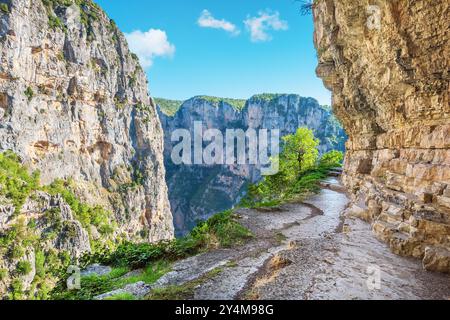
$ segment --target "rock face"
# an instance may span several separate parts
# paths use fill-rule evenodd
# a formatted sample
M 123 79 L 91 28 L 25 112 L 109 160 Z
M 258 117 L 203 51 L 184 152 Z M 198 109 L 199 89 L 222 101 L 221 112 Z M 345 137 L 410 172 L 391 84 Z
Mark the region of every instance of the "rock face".
M 53 0 L 2 0 L 0 10 L 0 151 L 11 150 L 18 155 L 30 170 L 40 170 L 42 184 L 49 184 L 58 179 L 71 179 L 72 190 L 84 202 L 92 206 L 100 206 L 112 212 L 110 223 L 116 228 L 109 241 L 120 239 L 151 242 L 173 238 L 173 225 L 167 193 L 163 160 L 163 134 L 153 101 L 148 95 L 147 80 L 136 56 L 130 53 L 124 36 L 100 8 L 90 0 L 65 1 Z M 68 212 L 63 220 L 71 222 L 73 226 L 71 234 L 76 240 L 66 243 L 55 243 L 55 247 L 66 250 L 74 256 L 90 250 L 89 239 L 101 237 L 95 227 L 86 230 L 75 220 L 68 205 L 47 194 L 41 194 L 48 206 L 27 210 L 23 208 L 18 210 L 28 219 L 55 206 L 61 207 L 60 213 Z M 0 230 L 7 229 L 12 220 L 12 213 L 17 209 L 0 201 Z
M 352 211 L 372 222 L 374 231 L 379 238 L 389 243 L 392 250 L 398 254 L 423 258 L 424 267 L 431 270 L 450 272 L 450 167 L 449 38 L 448 16 L 450 4 L 445 0 L 430 1 L 418 0 L 376 1 L 318 0 L 313 7 L 315 26 L 315 42 L 319 57 L 318 75 L 323 78 L 325 84 L 333 93 L 333 107 L 337 116 L 342 122 L 349 136 L 345 161 L 344 182 L 353 195 Z
M 148 230 L 148 240 L 154 241 L 171 237 L 171 217 L 164 178 L 162 130 L 152 101 L 148 98 L 146 77 L 134 55 L 129 52 L 124 36 L 101 10 L 89 1 L 81 5 L 55 5 L 51 8 L 44 6 L 42 1 L 16 0 L 9 3 L 9 14 L 2 14 L 0 34 L 1 38 L 0 47 L 1 56 L 0 89 L 3 102 L 0 109 L 0 150 L 13 150 L 33 169 L 40 169 L 42 183 L 49 183 L 58 178 L 71 178 L 80 182 L 80 192 L 87 191 L 83 195 L 89 201 L 105 200 L 101 192 L 116 189 L 118 185 L 124 185 L 134 176 L 128 172 L 130 166 L 137 169 L 142 176 L 139 187 L 128 191 L 124 205 L 117 213 L 118 217 L 125 216 L 126 208 L 134 216 L 124 222 L 126 232 Z M 60 21 L 62 27 L 51 27 L 49 15 Z M 90 184 L 99 191 L 95 195 L 85 184 Z
M 334 149 L 343 150 L 346 139 L 345 133 L 330 111 L 326 107 L 321 107 L 315 99 L 301 97 L 297 95 L 273 94 L 256 95 L 247 101 L 243 100 L 222 99 L 211 97 L 195 97 L 182 103 L 178 111 L 172 117 L 160 112 L 160 116 L 165 135 L 165 165 L 167 169 L 167 180 L 171 205 L 174 217 L 174 223 L 178 234 L 182 234 L 191 229 L 200 220 L 204 220 L 212 214 L 231 208 L 239 202 L 246 189 L 248 183 L 254 183 L 261 180 L 260 165 L 174 165 L 171 158 L 172 147 L 178 143 L 171 142 L 171 135 L 174 130 L 183 128 L 190 130 L 193 137 L 194 121 L 201 121 L 204 129 L 218 129 L 225 135 L 226 129 L 280 129 L 280 136 L 294 133 L 299 127 L 310 127 L 321 141 L 319 149 L 323 153 Z M 162 104 L 173 112 L 173 101 L 166 102 L 158 100 Z

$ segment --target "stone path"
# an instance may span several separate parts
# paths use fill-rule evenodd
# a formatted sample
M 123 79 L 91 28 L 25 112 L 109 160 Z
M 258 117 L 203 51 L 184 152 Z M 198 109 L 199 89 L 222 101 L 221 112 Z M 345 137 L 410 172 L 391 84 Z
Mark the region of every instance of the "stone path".
M 144 290 L 150 292 L 153 288 L 171 285 L 179 285 L 200 278 L 212 270 L 221 269 L 213 277 L 209 277 L 195 288 L 193 295 L 194 299 L 355 299 L 450 299 L 450 276 L 424 271 L 419 260 L 401 257 L 391 253 L 386 245 L 378 241 L 371 232 L 370 225 L 355 218 L 347 217 L 343 214 L 348 203 L 345 193 L 336 178 L 331 178 L 323 183 L 323 190 L 303 203 L 287 204 L 275 210 L 261 211 L 244 209 L 236 211 L 242 218 L 241 222 L 255 233 L 255 239 L 243 246 L 237 248 L 216 250 L 178 262 L 174 266 L 172 271 Z

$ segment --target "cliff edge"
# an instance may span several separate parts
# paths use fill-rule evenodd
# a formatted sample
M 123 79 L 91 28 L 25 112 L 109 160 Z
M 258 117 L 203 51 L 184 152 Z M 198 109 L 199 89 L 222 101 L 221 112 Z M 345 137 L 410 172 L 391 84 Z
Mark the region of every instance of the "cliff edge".
M 0 172 L 11 182 L 18 170 L 10 171 L 16 161 L 31 171 L 40 172 L 40 190 L 28 188 L 25 200 L 13 196 L 10 182 L 0 183 L 0 232 L 3 244 L 0 259 L 2 274 L 15 275 L 17 267 L 28 265 L 22 273 L 23 290 L 29 289 L 36 272 L 35 255 L 39 253 L 46 260 L 52 251 L 74 258 L 122 239 L 137 242 L 153 242 L 173 238 L 174 232 L 167 192 L 163 159 L 163 133 L 154 104 L 148 93 L 147 80 L 136 56 L 130 52 L 125 38 L 114 23 L 96 4 L 89 0 L 1 0 L 0 5 L 0 150 L 5 167 Z M 11 283 L 3 281 L 0 289 L 0 293 Z M 23 231 L 21 237 L 10 234 L 19 229 Z M 11 252 L 15 247 L 22 249 L 22 255 Z

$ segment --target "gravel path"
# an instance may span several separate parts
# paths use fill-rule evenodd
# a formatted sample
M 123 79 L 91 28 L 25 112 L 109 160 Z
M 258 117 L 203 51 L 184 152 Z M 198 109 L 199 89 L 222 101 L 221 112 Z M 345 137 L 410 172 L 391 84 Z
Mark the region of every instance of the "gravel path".
M 450 276 L 424 271 L 419 260 L 401 257 L 391 253 L 386 245 L 378 241 L 371 232 L 369 224 L 344 215 L 348 200 L 344 190 L 336 178 L 330 178 L 323 183 L 323 190 L 303 203 L 290 203 L 275 209 L 261 211 L 244 209 L 235 211 L 243 218 L 239 221 L 255 234 L 255 238 L 246 244 L 236 248 L 215 250 L 174 263 L 172 272 L 165 275 L 152 285 L 142 288 L 142 284 L 129 290 L 134 293 L 138 291 L 144 296 L 154 288 L 159 288 L 171 285 L 182 285 L 190 281 L 200 279 L 212 270 L 220 270 L 207 277 L 194 289 L 193 298 L 198 300 L 207 299 L 221 299 L 225 300 L 242 299 L 293 299 L 297 300 L 312 299 L 450 299 Z
M 227 259 L 234 262 L 224 267 L 221 273 L 196 288 L 195 299 L 395 299 L 450 299 L 450 276 L 424 271 L 419 260 L 400 257 L 390 252 L 389 248 L 374 237 L 367 223 L 343 215 L 349 200 L 336 178 L 329 178 L 321 193 L 310 198 L 303 204 L 289 204 L 282 207 L 280 211 L 262 212 L 251 210 L 240 210 L 244 223 L 257 235 L 255 240 L 237 254 L 230 254 Z M 218 259 L 225 259 L 225 255 Z

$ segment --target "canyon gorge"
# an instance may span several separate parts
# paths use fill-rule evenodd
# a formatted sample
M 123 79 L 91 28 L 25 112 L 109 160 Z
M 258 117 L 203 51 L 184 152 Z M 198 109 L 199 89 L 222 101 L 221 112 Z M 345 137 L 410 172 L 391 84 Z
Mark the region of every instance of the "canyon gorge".
M 99 6 L 90 0 L 0 0 L 0 299 L 50 299 L 52 290 L 65 281 L 67 267 L 74 264 L 99 276 L 88 299 L 104 299 L 127 293 L 134 299 L 145 299 L 182 285 L 184 299 L 449 299 L 450 262 L 450 207 L 449 2 L 417 0 L 314 0 L 308 5 L 314 20 L 314 41 L 318 59 L 317 74 L 332 93 L 332 106 L 321 106 L 315 99 L 292 94 L 257 94 L 246 100 L 197 95 L 183 102 L 150 97 L 151 86 L 136 54 L 131 52 L 124 34 Z M 176 129 L 194 130 L 194 122 L 202 122 L 204 129 L 280 129 L 281 136 L 292 134 L 300 127 L 309 127 L 320 141 L 318 148 L 320 155 L 332 150 L 346 151 L 343 172 L 328 168 L 331 177 L 317 179 L 315 192 L 308 190 L 300 198 L 268 207 L 235 208 L 245 194 L 249 185 L 262 180 L 260 165 L 175 165 L 170 157 L 175 144 L 170 137 Z M 223 246 L 208 221 L 196 230 L 198 238 L 188 235 L 196 224 L 213 216 L 214 223 L 225 226 L 221 236 L 240 231 L 240 239 Z M 366 289 L 367 266 L 374 265 L 383 271 L 383 288 L 377 291 Z M 154 272 L 153 267 L 162 261 L 167 264 Z M 99 290 L 101 280 L 111 284 Z M 121 257 L 120 263 L 106 258 Z M 113 251 L 125 243 L 123 251 Z M 231 208 L 226 214 L 213 215 Z
M 334 150 L 344 151 L 346 136 L 340 124 L 333 115 L 329 107 L 321 106 L 314 98 L 306 98 L 293 94 L 258 94 L 247 100 L 229 99 L 203 96 L 195 97 L 184 102 L 156 99 L 160 117 L 165 136 L 165 144 L 164 157 L 167 174 L 166 178 L 169 190 L 169 196 L 176 230 L 178 235 L 183 235 L 190 230 L 200 221 L 206 220 L 213 214 L 229 209 L 236 205 L 245 194 L 249 183 L 255 183 L 261 180 L 261 165 L 240 164 L 226 165 L 228 164 L 208 165 L 204 164 L 174 165 L 171 156 L 173 148 L 178 142 L 171 142 L 172 133 L 177 129 L 187 129 L 194 136 L 194 122 L 202 122 L 204 131 L 211 129 L 216 129 L 222 132 L 224 136 L 227 129 L 241 129 L 245 131 L 249 128 L 257 130 L 262 129 L 279 129 L 281 137 L 295 133 L 299 127 L 306 127 L 312 130 L 320 141 L 319 150 L 321 154 Z

